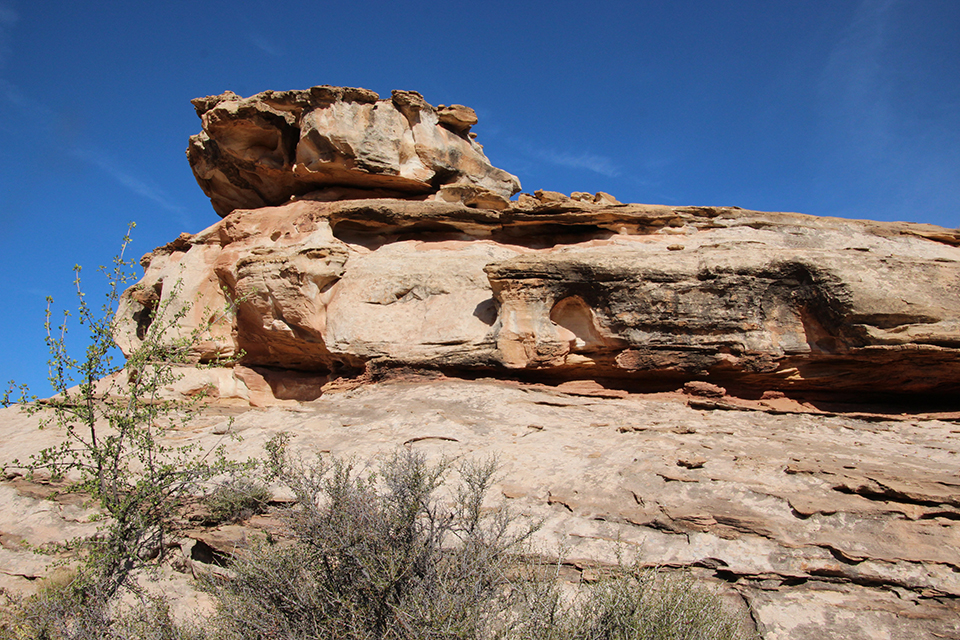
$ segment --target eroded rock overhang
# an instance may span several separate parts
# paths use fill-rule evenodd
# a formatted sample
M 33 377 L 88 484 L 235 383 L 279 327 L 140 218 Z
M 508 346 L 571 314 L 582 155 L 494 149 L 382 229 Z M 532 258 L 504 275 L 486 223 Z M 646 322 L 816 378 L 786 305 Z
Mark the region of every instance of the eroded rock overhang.
M 280 206 L 236 211 L 198 235 L 185 236 L 145 257 L 144 281 L 124 297 L 119 343 L 130 349 L 152 308 L 182 278 L 184 299 L 195 300 L 185 331 L 205 321 L 200 310 L 219 307 L 229 298 L 242 300 L 235 316 L 221 323 L 194 354 L 199 361 L 243 351 L 245 365 L 320 376 L 355 375 L 372 368 L 415 367 L 464 376 L 495 376 L 557 381 L 588 378 L 632 390 L 675 388 L 690 380 L 712 381 L 745 396 L 772 391 L 816 398 L 953 402 L 960 390 L 960 233 L 928 225 L 871 222 L 715 207 L 672 207 L 556 199 L 541 193 L 498 211 L 446 202 L 375 199 L 324 202 L 306 197 Z

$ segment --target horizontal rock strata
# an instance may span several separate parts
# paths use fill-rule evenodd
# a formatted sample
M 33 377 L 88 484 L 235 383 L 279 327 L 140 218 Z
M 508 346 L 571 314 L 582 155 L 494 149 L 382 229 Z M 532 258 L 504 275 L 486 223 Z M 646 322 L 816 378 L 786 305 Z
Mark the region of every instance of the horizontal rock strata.
M 119 342 L 129 349 L 148 326 L 151 311 L 181 281 L 180 299 L 195 301 L 183 329 L 198 327 L 228 299 L 240 301 L 235 316 L 218 323 L 194 356 L 205 361 L 243 351 L 246 366 L 320 376 L 354 375 L 372 367 L 412 366 L 465 375 L 490 375 L 544 380 L 597 379 L 612 387 L 637 390 L 673 389 L 690 380 L 710 381 L 746 398 L 780 392 L 814 401 L 900 401 L 952 405 L 960 388 L 960 233 L 928 225 L 872 222 L 725 208 L 610 204 L 604 197 L 573 199 L 542 193 L 522 198 L 504 210 L 476 208 L 459 203 L 378 199 L 326 202 L 305 198 L 278 206 L 236 211 L 200 234 L 184 236 L 144 257 L 145 277 L 123 300 Z

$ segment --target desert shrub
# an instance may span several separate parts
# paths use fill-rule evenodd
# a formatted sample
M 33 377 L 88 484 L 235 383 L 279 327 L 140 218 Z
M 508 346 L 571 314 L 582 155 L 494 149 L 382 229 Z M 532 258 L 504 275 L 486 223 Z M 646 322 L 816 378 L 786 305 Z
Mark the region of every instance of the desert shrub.
M 105 585 L 82 571 L 69 573 L 69 579 L 46 581 L 34 596 L 13 599 L 9 607 L 10 614 L 0 635 L 3 640 L 119 640 L 131 639 L 148 640 L 202 640 L 206 637 L 200 628 L 192 624 L 174 621 L 165 598 L 140 594 L 132 604 L 122 604 L 97 592 Z
M 548 565 L 535 563 L 525 568 L 528 579 L 512 583 L 516 594 L 509 610 L 503 612 L 500 638 L 531 640 L 755 640 L 752 622 L 738 612 L 727 609 L 719 593 L 685 572 L 675 572 L 624 564 L 605 569 L 598 580 L 564 588 Z
M 125 608 L 114 615 L 110 630 L 112 634 L 111 638 L 145 640 L 212 640 L 204 628 L 195 623 L 175 620 L 171 614 L 167 600 L 160 596 L 144 596 L 133 606 Z
M 36 595 L 16 602 L 13 608 L 9 637 L 26 640 L 57 639 L 84 640 L 108 636 L 110 619 L 105 599 L 96 597 L 94 587 L 81 578 L 77 577 L 70 582 L 50 588 L 41 588 Z
M 735 640 L 750 638 L 743 630 L 743 620 L 737 615 L 725 610 L 718 594 L 685 573 L 672 573 L 635 567 L 621 567 L 595 584 L 583 587 L 562 615 L 553 635 L 546 637 L 576 640 Z
M 216 622 L 226 637 L 237 638 L 472 638 L 481 637 L 511 595 L 505 585 L 509 567 L 534 528 L 517 526 L 505 509 L 484 510 L 482 504 L 495 470 L 495 463 L 462 466 L 453 507 L 446 507 L 434 497 L 446 468 L 427 465 L 421 456 L 403 450 L 386 461 L 374 472 L 360 473 L 351 463 L 341 460 L 287 466 L 282 478 L 298 496 L 298 506 L 288 518 L 296 542 L 289 544 L 262 545 L 233 563 L 234 579 L 216 585 L 221 607 Z
M 268 488 L 262 482 L 244 477 L 232 475 L 220 483 L 204 498 L 203 502 L 210 514 L 210 520 L 217 523 L 242 521 L 254 515 L 264 513 L 269 505 L 271 494 Z
M 200 482 L 240 467 L 226 461 L 222 447 L 206 452 L 191 446 L 171 446 L 163 441 L 164 434 L 189 422 L 204 405 L 203 395 L 184 400 L 165 396 L 164 389 L 178 379 L 177 366 L 186 362 L 206 327 L 185 334 L 178 328 L 191 305 L 179 299 L 180 283 L 175 284 L 149 313 L 150 324 L 123 364 L 117 364 L 116 313 L 123 288 L 134 279 L 133 263 L 122 256 L 131 238 L 127 235 L 111 269 L 101 267 L 109 279 L 106 300 L 99 310 L 89 304 L 81 287 L 80 266 L 74 267 L 77 296 L 76 318 L 86 335 L 83 357 L 74 358 L 67 342 L 68 312 L 55 330 L 49 297 L 45 324 L 53 396 L 41 402 L 23 386 L 11 385 L 0 397 L 3 407 L 18 402 L 25 412 L 38 416 L 41 428 L 55 429 L 63 436 L 59 444 L 47 448 L 25 460 L 4 461 L 6 467 L 67 481 L 67 490 L 88 495 L 104 512 L 100 534 L 73 546 L 81 568 L 76 580 L 21 603 L 19 610 L 24 637 L 67 638 L 105 637 L 113 627 L 116 601 L 122 589 L 136 591 L 134 572 L 161 559 L 169 547 L 166 542 L 181 524 L 181 506 L 194 495 Z M 211 324 L 223 317 L 213 313 Z

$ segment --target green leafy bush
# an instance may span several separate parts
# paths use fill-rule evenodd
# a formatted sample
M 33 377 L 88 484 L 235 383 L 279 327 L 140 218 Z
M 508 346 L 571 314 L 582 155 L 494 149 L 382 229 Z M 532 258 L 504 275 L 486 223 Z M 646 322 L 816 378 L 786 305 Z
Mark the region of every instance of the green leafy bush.
M 200 482 L 238 467 L 226 461 L 221 448 L 203 452 L 193 446 L 170 446 L 163 441 L 164 433 L 188 423 L 204 405 L 203 395 L 186 400 L 164 396 L 163 389 L 178 379 L 177 366 L 186 362 L 192 347 L 198 342 L 205 328 L 182 335 L 178 327 L 191 306 L 180 300 L 178 282 L 151 312 L 142 340 L 122 365 L 113 361 L 118 351 L 114 336 L 116 310 L 124 287 L 134 279 L 132 262 L 122 257 L 131 237 L 127 234 L 111 269 L 101 268 L 108 277 L 108 291 L 101 311 L 88 305 L 80 281 L 80 266 L 75 267 L 78 307 L 75 314 L 87 337 L 83 358 L 74 358 L 67 347 L 67 312 L 55 330 L 51 318 L 52 300 L 48 299 L 46 324 L 51 384 L 55 395 L 43 402 L 12 383 L 0 400 L 4 407 L 18 401 L 26 412 L 38 416 L 41 427 L 59 431 L 63 440 L 24 461 L 6 461 L 6 467 L 69 482 L 67 490 L 89 495 L 105 514 L 100 534 L 83 542 L 78 550 L 81 569 L 70 584 L 22 603 L 20 611 L 40 638 L 81 638 L 99 628 L 106 634 L 112 626 L 112 606 L 122 588 L 137 589 L 131 578 L 136 570 L 161 559 L 168 548 L 166 541 L 178 530 L 182 505 L 196 493 Z

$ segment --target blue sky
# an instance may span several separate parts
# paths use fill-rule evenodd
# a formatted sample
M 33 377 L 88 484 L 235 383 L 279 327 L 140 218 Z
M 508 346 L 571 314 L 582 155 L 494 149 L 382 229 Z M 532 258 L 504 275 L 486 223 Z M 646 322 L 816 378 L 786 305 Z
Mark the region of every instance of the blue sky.
M 960 225 L 960 8 L 958 0 L 697 0 L 610 2 L 370 2 L 87 2 L 0 0 L 0 281 L 6 305 L 0 321 L 0 380 L 18 379 L 44 394 L 46 372 L 42 325 L 45 295 L 54 295 L 59 309 L 71 304 L 72 265 L 83 264 L 91 297 L 103 288 L 94 270 L 115 254 L 128 221 L 137 221 L 132 252 L 138 256 L 186 231 L 194 233 L 219 220 L 194 180 L 184 156 L 188 136 L 200 130 L 189 99 L 230 89 L 244 96 L 268 89 L 300 89 L 319 84 L 361 86 L 387 96 L 392 89 L 418 89 L 431 104 L 463 103 L 476 109 L 481 121 L 474 129 L 493 163 L 519 176 L 525 190 L 608 191 L 623 201 L 672 204 L 724 205 L 861 218 L 928 222 L 954 228 Z

